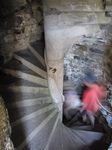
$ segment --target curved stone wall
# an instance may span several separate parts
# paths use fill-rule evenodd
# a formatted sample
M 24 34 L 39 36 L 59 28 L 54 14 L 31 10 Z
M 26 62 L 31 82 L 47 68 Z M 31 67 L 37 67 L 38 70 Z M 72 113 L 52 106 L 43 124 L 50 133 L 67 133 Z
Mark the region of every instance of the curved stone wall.
M 0 41 L 1 49 L 0 54 L 1 58 L 4 57 L 4 60 L 5 62 L 9 60 L 12 56 L 14 52 L 19 50 L 26 49 L 29 42 L 32 42 L 45 39 L 44 38 L 43 21 L 42 7 L 42 3 L 38 1 L 34 0 L 30 1 L 31 0 L 5 0 L 7 1 L 1 0 L 0 11 Z
M 12 142 L 10 138 L 11 134 L 11 128 L 9 120 L 8 112 L 5 106 L 5 105 L 4 101 L 1 96 L 0 97 L 0 150 L 4 150 L 2 149 L 6 150 L 11 149 L 9 150 L 14 150 L 14 147 Z

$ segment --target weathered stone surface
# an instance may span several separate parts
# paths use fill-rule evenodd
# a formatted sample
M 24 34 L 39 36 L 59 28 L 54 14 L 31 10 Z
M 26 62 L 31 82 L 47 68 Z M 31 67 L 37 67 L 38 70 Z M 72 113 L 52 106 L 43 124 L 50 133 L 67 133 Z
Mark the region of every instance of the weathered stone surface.
M 106 5 L 111 5 L 112 4 L 112 0 L 105 0 Z
M 43 35 L 43 20 L 42 7 L 42 3 L 38 1 L 32 1 L 20 0 L 21 1 L 16 0 L 2 1 L 4 0 L 1 1 L 0 10 L 0 24 L 1 28 L 0 33 L 0 41 L 2 52 L 1 52 L 4 57 L 5 61 L 6 62 L 11 59 L 11 56 L 13 56 L 13 52 L 17 51 L 21 49 L 26 49 L 28 43 L 36 41 L 41 40 L 44 38 Z M 5 50 L 7 51 L 5 52 L 3 52 L 3 49 Z M 7 49 L 6 48 L 4 49 L 4 44 Z M 9 47 L 12 45 L 12 48 Z M 9 52 L 9 56 L 7 53 L 8 52 Z M 6 57 L 5 55 L 6 54 Z
M 104 54 L 104 52 L 98 49 L 96 49 L 90 48 L 90 51 L 96 53 L 100 54 Z
M 91 72 L 95 74 L 99 79 L 103 74 L 104 63 L 106 51 L 107 47 L 102 45 L 95 39 L 96 43 L 95 45 L 94 40 L 94 36 L 88 37 L 88 40 L 87 37 L 88 36 L 86 36 L 82 38 L 82 41 L 78 42 L 82 44 L 77 44 L 73 45 L 73 47 L 69 50 L 64 59 L 64 63 L 65 73 L 66 79 L 67 79 L 73 82 L 75 86 L 81 86 L 79 85 L 84 83 L 82 82 L 84 77 L 87 72 Z M 86 38 L 88 41 L 84 42 L 85 40 Z M 93 41 L 92 44 L 90 41 Z
M 13 144 L 10 138 L 11 134 L 11 126 L 10 126 L 8 113 L 3 100 L 1 96 L 0 97 L 0 150 L 1 150 L 5 149 L 3 150 L 11 149 L 9 150 L 14 150 Z
M 107 10 L 106 15 L 108 17 L 112 17 L 112 12 L 108 12 Z
M 95 13 L 91 12 L 67 12 L 65 13 L 64 12 L 60 13 L 58 15 L 58 13 L 46 15 L 45 20 L 46 25 L 49 25 L 50 24 L 54 26 L 73 26 L 75 24 L 100 24 L 98 23 L 104 24 L 111 23 L 111 18 L 105 17 L 105 13 L 103 12 L 104 13 L 100 12 L 102 13 L 98 12 L 100 13 L 93 12 Z
M 105 8 L 106 11 L 112 11 L 112 5 L 107 6 L 109 5 L 107 5 Z
M 93 0 L 95 1 L 87 0 L 82 0 L 84 1 L 80 0 L 74 0 L 76 1 L 72 0 L 67 1 L 69 0 L 60 0 L 62 1 L 58 0 L 57 1 L 53 0 L 44 0 L 43 2 L 44 10 L 47 11 L 90 11 L 88 12 L 93 11 L 103 11 L 104 9 L 103 5 L 102 0 Z
M 23 6 L 27 4 L 27 1 L 25 0 L 18 0 L 20 1 L 16 0 L 11 0 L 14 7 L 15 7 L 19 6 L 17 7 Z
M 83 78 L 86 72 L 89 71 L 94 73 L 98 77 L 103 76 L 104 62 L 107 46 L 110 41 L 111 37 L 111 33 L 109 28 L 107 29 L 103 29 L 101 25 L 105 23 L 106 25 L 111 23 L 111 18 L 109 18 L 105 17 L 105 14 L 102 1 L 82 1 L 72 1 L 74 0 L 66 1 L 57 1 L 45 0 L 44 2 L 43 0 L 44 10 L 44 15 L 45 31 L 46 43 L 47 55 L 49 59 L 54 59 L 54 61 L 57 57 L 59 59 L 63 58 L 63 54 L 66 54 L 64 58 L 64 67 L 65 69 L 64 74 L 65 72 L 64 77 L 69 79 L 73 81 L 75 85 L 80 84 L 81 84 Z M 75 8 L 75 4 L 77 4 L 77 8 Z M 53 55 L 55 55 L 55 58 L 52 58 Z M 88 9 L 86 6 L 89 4 L 89 5 Z M 98 26 L 94 25 L 98 23 Z M 85 25 L 85 24 L 89 24 L 90 25 Z M 75 45 L 74 47 L 71 45 Z
M 110 45 L 110 48 L 107 53 L 105 60 L 105 67 L 108 73 L 109 72 L 111 75 L 112 73 L 112 49 Z

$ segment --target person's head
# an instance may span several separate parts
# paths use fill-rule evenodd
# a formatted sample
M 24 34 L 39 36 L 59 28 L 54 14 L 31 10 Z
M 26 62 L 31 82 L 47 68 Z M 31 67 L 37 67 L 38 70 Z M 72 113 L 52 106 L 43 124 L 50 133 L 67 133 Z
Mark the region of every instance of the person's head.
M 97 79 L 94 75 L 90 74 L 88 75 L 84 78 L 84 84 L 88 87 L 92 87 L 93 84 L 97 83 Z

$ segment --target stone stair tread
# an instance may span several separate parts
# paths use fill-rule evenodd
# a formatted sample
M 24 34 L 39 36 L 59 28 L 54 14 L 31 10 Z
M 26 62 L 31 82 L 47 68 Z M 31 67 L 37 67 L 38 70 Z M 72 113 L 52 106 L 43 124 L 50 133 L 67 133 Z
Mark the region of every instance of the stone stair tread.
M 88 138 L 91 137 L 92 139 L 96 139 L 96 140 L 100 139 L 102 136 L 104 136 L 104 133 L 101 133 L 101 132 L 95 132 L 95 131 L 73 130 L 73 129 L 71 129 L 74 133 L 76 133 L 76 135 L 79 134 L 80 136 L 81 134 L 86 134 L 87 139 Z M 97 138 L 94 135 L 97 135 Z M 80 131 L 80 132 L 79 131 Z M 80 134 L 79 133 L 80 133 Z
M 17 108 L 28 107 L 36 105 L 38 105 L 46 103 L 53 103 L 53 101 L 51 97 L 52 96 L 44 96 L 46 97 L 41 97 L 37 99 L 29 99 L 20 101 L 19 99 L 19 101 L 11 102 L 7 103 L 6 106 L 8 109 L 13 109 Z
M 86 147 L 84 143 L 83 143 L 86 148 L 85 149 L 82 144 L 81 147 L 79 142 L 77 146 L 75 144 L 75 138 L 73 142 L 73 139 L 71 138 L 73 133 L 71 132 L 68 133 L 65 126 L 61 124 L 59 125 L 58 125 L 54 134 L 54 136 L 52 140 L 50 145 L 49 150 L 55 149 L 64 150 L 78 150 L 79 146 L 80 147 L 84 148 L 83 150 L 90 150 L 90 149 Z M 60 130 L 59 128 L 60 125 Z
M 44 45 L 45 47 L 44 41 L 38 41 L 36 42 L 31 42 L 30 44 L 40 55 L 41 56 L 44 58 Z
M 90 124 L 89 125 L 77 126 L 70 126 L 71 129 L 78 130 L 90 131 L 94 131 L 93 130 Z M 95 124 L 94 129 L 95 132 L 102 132 L 102 129 L 100 125 L 99 124 Z
M 10 85 L 8 88 L 8 90 L 16 93 L 21 92 L 22 93 L 26 92 L 24 93 L 30 93 L 34 94 L 35 93 L 42 94 L 44 91 L 44 94 L 49 94 L 50 92 L 48 88 L 46 87 L 36 87 L 32 86 L 34 87 L 28 86 L 20 86 Z
M 37 133 L 39 134 L 37 135 L 36 136 L 32 141 L 28 142 L 31 143 L 30 146 L 30 150 L 40 149 L 44 149 L 48 141 L 48 134 L 49 136 L 53 128 L 56 118 L 58 114 L 56 114 L 46 125 L 41 131 L 42 132 Z M 26 150 L 27 146 L 26 147 L 22 150 Z
M 68 133 L 65 126 L 62 125 L 62 132 L 61 130 L 62 134 L 62 138 L 63 146 L 64 150 L 68 150 L 68 149 L 72 150 L 76 150 L 77 148 L 75 144 L 72 140 L 71 138 L 71 134 Z
M 32 81 L 27 81 L 30 79 L 27 79 L 27 76 L 25 80 L 23 77 L 23 79 L 15 77 L 9 74 L 6 74 L 2 79 L 0 82 L 1 85 L 7 86 L 11 85 L 15 85 L 20 86 L 18 85 L 22 86 L 26 86 L 39 87 L 46 87 L 45 84 L 46 85 L 47 81 L 45 79 L 45 83 L 43 86 L 42 84 L 43 84 L 41 81 L 39 84 L 38 79 L 37 79 L 36 83 L 35 81 L 33 82 L 32 83 L 33 79 L 33 75 L 32 77 Z M 44 81 L 41 77 L 40 80 L 42 79 L 43 81 L 44 82 Z
M 67 121 L 66 126 L 70 127 L 71 126 L 85 125 L 83 123 L 79 122 L 78 117 L 81 117 L 81 115 L 79 111 L 75 110 L 74 109 L 74 114 L 71 119 L 72 120 Z
M 43 78 L 38 74 L 34 72 L 34 71 L 29 68 L 28 68 L 23 64 L 19 61 L 13 57 L 10 61 L 2 66 L 4 68 L 13 70 L 18 71 L 18 70 L 23 72 L 26 73 L 37 76 Z
M 79 130 L 75 130 L 71 129 L 72 132 L 76 135 L 83 141 L 84 141 L 85 144 L 89 147 L 91 148 L 89 149 L 97 150 L 102 149 L 103 150 L 107 150 L 104 148 L 107 148 L 107 146 L 105 142 L 105 141 L 107 137 L 106 138 L 107 135 L 103 133 L 97 132 L 87 131 Z
M 64 150 L 63 147 L 62 139 L 62 135 L 61 130 L 62 132 L 62 127 L 61 122 L 58 122 L 57 126 L 54 133 L 54 136 L 53 136 L 48 148 L 49 149 L 44 149 L 47 150 Z
M 63 90 L 68 90 L 72 89 L 75 90 L 75 87 L 72 81 L 66 80 L 68 81 L 64 81 L 63 84 Z
M 45 79 L 47 79 L 47 75 L 46 71 L 45 71 L 36 65 L 33 64 L 22 57 L 16 54 L 14 54 L 14 58 L 18 60 L 20 62 L 25 66 L 31 70 Z
M 38 149 L 44 146 L 44 148 L 46 144 L 48 139 L 48 135 L 50 135 L 50 133 L 53 127 L 55 121 L 57 117 L 57 113 L 51 118 L 48 119 L 50 120 L 46 123 L 45 121 L 44 125 L 41 130 L 39 129 L 38 129 L 40 125 L 46 118 L 46 116 L 48 117 L 52 114 L 53 110 L 51 110 L 46 113 L 42 114 L 41 115 L 29 120 L 14 127 L 12 129 L 14 133 L 18 133 L 15 135 L 16 134 L 12 134 L 12 140 L 14 141 L 15 147 L 16 148 L 20 147 L 25 140 L 27 139 L 27 141 L 24 145 L 22 149 L 24 148 L 25 149 L 29 144 L 30 142 L 30 146 L 31 150 L 36 149 Z M 38 134 L 35 133 L 38 132 Z M 25 125 L 25 130 L 24 128 Z M 43 141 L 44 143 L 41 142 Z M 46 133 L 45 131 L 46 129 Z
M 68 135 L 70 140 L 71 140 L 73 145 L 74 145 L 74 149 L 79 150 L 79 149 L 82 150 L 90 150 L 90 148 L 77 136 L 71 131 L 72 130 L 67 127 L 65 127 L 65 130 L 67 131 L 63 131 L 67 134 L 65 135 Z
M 10 120 L 11 123 L 16 121 L 22 118 L 25 118 L 26 116 L 33 115 L 34 113 L 34 115 L 38 114 L 39 115 L 38 111 L 44 112 L 45 111 L 47 111 L 53 108 L 54 108 L 52 104 L 51 103 L 43 103 L 45 104 L 41 104 L 37 105 L 39 104 L 32 106 L 25 107 L 19 108 L 9 109 L 8 112 L 9 112 Z M 52 108 L 51 106 L 52 105 Z M 44 111 L 43 110 L 44 108 Z
M 39 52 L 38 54 L 37 48 L 36 50 L 30 43 L 28 46 L 29 50 L 33 53 L 40 63 L 45 67 L 46 67 L 46 66 L 44 58 L 44 53 L 43 55 L 44 51 L 42 51 L 42 55 L 43 54 L 42 56 Z
M 12 84 L 22 85 L 33 86 L 38 86 L 43 87 L 41 86 L 45 87 L 44 86 L 46 87 L 48 85 L 47 80 L 33 75 L 26 73 L 16 70 L 8 69 L 4 69 L 3 72 L 7 74 L 2 78 L 6 80 L 1 84 L 5 84 L 3 85 L 8 84 L 10 83 L 10 85 L 12 80 Z M 8 83 L 5 81 L 9 81 Z
M 44 92 L 43 95 L 40 93 L 36 93 L 30 94 L 32 93 L 26 93 L 16 92 L 10 91 L 4 88 L 2 92 L 2 95 L 5 100 L 6 104 L 8 103 L 9 104 L 10 103 L 17 102 L 21 101 L 19 102 L 29 99 L 41 99 L 47 97 L 51 97 L 49 92 L 45 94 Z
M 29 81 L 25 79 L 21 79 L 17 78 L 15 82 L 10 83 L 10 85 L 15 86 L 25 86 L 30 87 L 28 86 L 35 87 L 39 87 L 44 88 L 45 87 L 46 89 L 46 84 L 42 85 L 41 86 L 41 82 L 40 84 L 35 82 Z M 13 82 L 13 79 L 12 80 Z
M 92 131 L 92 129 L 91 125 L 83 125 L 79 126 L 70 126 L 71 129 L 78 130 L 91 131 Z
M 28 49 L 24 50 L 14 53 L 17 54 L 19 56 L 20 56 L 29 62 L 35 65 L 45 71 L 46 71 L 46 67 L 44 67 L 41 63 L 32 52 Z

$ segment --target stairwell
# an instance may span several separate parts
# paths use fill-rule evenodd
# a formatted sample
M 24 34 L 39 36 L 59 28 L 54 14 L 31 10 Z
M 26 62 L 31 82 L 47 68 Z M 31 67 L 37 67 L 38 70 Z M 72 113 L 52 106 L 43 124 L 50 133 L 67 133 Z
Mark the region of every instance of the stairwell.
M 62 93 L 63 89 L 63 71 L 64 57 L 67 52 L 69 52 L 70 47 L 81 42 L 85 44 L 93 46 L 93 44 L 103 43 L 104 50 L 105 52 L 111 42 L 111 32 L 107 31 L 108 35 L 103 38 L 103 34 L 106 29 L 111 27 L 112 18 L 111 9 L 112 4 L 111 1 L 105 0 L 105 9 L 102 4 L 102 0 L 95 1 L 87 0 L 83 1 L 75 0 L 63 0 L 59 1 L 43 0 L 44 27 L 45 41 L 39 41 L 41 38 L 42 23 L 40 13 L 35 11 L 37 9 L 42 12 L 40 1 L 38 7 L 36 7 L 37 3 L 33 1 L 19 1 L 17 6 L 16 0 L 12 3 L 15 7 L 14 11 L 15 15 L 15 28 L 7 29 L 7 34 L 1 31 L 1 40 L 2 46 L 6 46 L 4 51 L 8 51 L 5 58 L 5 63 L 2 64 L 0 68 L 0 94 L 2 97 L 8 110 L 9 117 L 12 130 L 10 134 L 11 140 L 9 146 L 13 142 L 14 147 L 10 147 L 11 150 L 100 150 L 111 150 L 112 146 L 111 142 L 112 138 L 112 131 L 105 119 L 104 114 L 99 111 L 95 119 L 95 126 L 94 130 L 91 128 L 89 119 L 87 125 L 80 123 L 77 118 L 81 114 L 75 110 L 71 110 L 72 116 L 71 121 L 64 118 L 62 110 L 63 103 L 62 99 L 63 97 Z M 6 14 L 3 14 L 3 26 L 8 25 L 10 26 L 9 19 L 6 24 L 7 19 Z M 0 145 L 0 150 L 6 149 L 8 148 L 4 145 L 5 137 L 3 137 L 2 146 Z M 57 84 L 56 84 L 52 75 L 56 75 L 57 79 Z M 111 59 L 109 55 L 109 60 L 108 64 L 111 65 Z M 111 78 L 108 73 L 106 77 L 109 78 L 111 82 Z M 90 50 L 94 53 L 94 48 Z M 0 63 L 4 62 L 0 59 Z M 70 73 L 68 70 L 68 78 Z M 0 143 L 1 145 L 1 136 L 0 138 Z M 35 20 L 38 18 L 37 23 Z M 2 3 L 6 3 L 3 0 Z M 104 26 L 108 24 L 110 26 Z M 82 40 L 83 36 L 85 40 Z M 103 51 L 97 51 L 101 53 Z M 12 8 L 11 12 L 13 12 Z
M 43 49 L 44 43 L 40 41 L 40 42 L 31 43 L 28 49 L 23 50 L 15 53 L 12 59 L 2 67 L 1 86 L 0 91 L 1 95 L 5 101 L 5 104 L 8 109 L 9 116 L 12 129 L 11 138 L 15 149 L 20 150 L 58 150 L 100 150 L 98 149 L 107 150 L 110 143 L 106 143 L 108 135 L 101 127 L 100 129 L 100 125 L 97 121 L 96 130 L 92 131 L 89 124 L 85 126 L 77 121 L 77 112 L 71 121 L 66 124 L 60 121 L 60 117 L 59 110 L 57 106 L 53 101 L 51 97 L 50 92 L 48 87 L 47 78 L 46 66 L 44 64 L 43 53 Z

